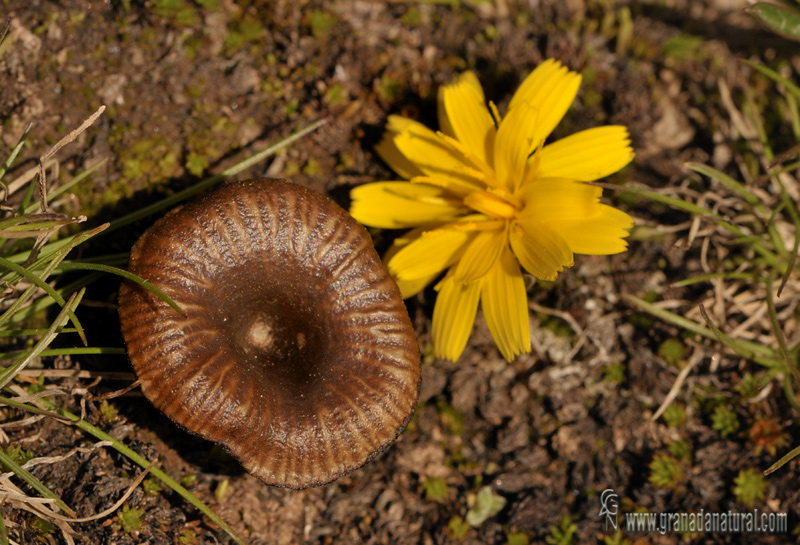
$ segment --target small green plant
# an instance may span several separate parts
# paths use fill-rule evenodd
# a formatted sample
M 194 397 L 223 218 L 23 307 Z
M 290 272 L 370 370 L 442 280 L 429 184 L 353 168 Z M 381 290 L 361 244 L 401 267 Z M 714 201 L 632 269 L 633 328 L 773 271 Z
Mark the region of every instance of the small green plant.
M 461 541 L 466 537 L 470 529 L 470 525 L 460 516 L 453 516 L 448 523 L 448 532 L 454 540 Z
M 662 417 L 668 426 L 672 428 L 681 428 L 685 425 L 687 420 L 686 409 L 682 404 L 676 403 L 672 403 L 663 411 Z
M 765 500 L 765 491 L 767 483 L 762 472 L 755 469 L 741 470 L 738 475 L 734 480 L 733 492 L 737 501 L 746 505 L 751 508 L 759 501 Z
M 117 511 L 117 522 L 123 531 L 129 533 L 141 531 L 142 524 L 141 517 L 144 513 L 144 510 L 140 508 L 131 508 L 126 502 L 121 509 Z
M 427 501 L 443 501 L 449 499 L 449 489 L 446 480 L 441 477 L 428 477 L 422 484 Z
M 624 365 L 620 363 L 614 363 L 604 368 L 604 380 L 611 382 L 618 385 L 622 384 L 626 378 L 626 369 Z
M 717 405 L 715 408 L 711 418 L 712 420 L 712 428 L 720 433 L 721 437 L 725 438 L 739 430 L 740 424 L 736 414 L 724 405 Z
M 521 532 L 509 532 L 506 537 L 506 545 L 529 545 L 529 539 L 527 535 Z
M 52 541 L 47 537 L 56 530 L 56 526 L 48 521 L 36 516 L 31 516 L 28 520 L 28 528 L 34 533 L 48 541 Z
M 673 366 L 682 367 L 685 365 L 686 348 L 681 340 L 676 338 L 670 338 L 661 343 L 657 354 L 662 357 L 668 364 Z
M 549 534 L 546 538 L 546 542 L 550 545 L 571 545 L 574 535 L 577 531 L 577 527 L 573 522 L 569 515 L 563 515 L 559 521 L 558 525 L 552 525 L 549 529 Z
M 193 530 L 189 529 L 183 529 L 177 539 L 179 545 L 198 545 L 198 539 L 197 535 Z
M 102 416 L 104 420 L 110 423 L 114 422 L 118 415 L 118 410 L 116 406 L 112 403 L 105 399 L 101 403 L 99 409 Z
M 677 459 L 682 462 L 689 462 L 691 459 L 691 450 L 689 445 L 686 441 L 682 440 L 677 440 L 669 442 L 668 449 L 672 455 Z
M 496 515 L 505 507 L 507 500 L 502 496 L 493 491 L 491 487 L 486 486 L 481 488 L 475 498 L 474 505 L 468 511 L 466 517 L 466 522 L 473 527 L 478 527 L 488 519 Z
M 463 429 L 463 416 L 453 407 L 440 399 L 437 403 L 440 419 L 442 424 L 449 432 L 452 436 L 461 436 Z
M 313 9 L 308 13 L 307 18 L 312 34 L 316 39 L 321 39 L 326 37 L 329 29 L 337 22 L 337 17 L 333 14 L 324 11 L 319 9 Z
M 154 496 L 157 495 L 165 489 L 158 480 L 149 478 L 144 481 L 142 485 L 144 492 L 148 495 Z
M 650 472 L 649 481 L 655 488 L 670 489 L 677 488 L 683 478 L 684 473 L 680 463 L 677 459 L 670 455 L 656 454 L 651 462 L 649 466 Z
M 30 451 L 17 444 L 11 443 L 4 450 L 5 456 L 16 464 L 21 466 L 34 458 L 34 454 Z M 2 465 L 4 471 L 8 471 L 11 467 L 4 462 Z
M 749 399 L 757 396 L 761 388 L 759 381 L 755 376 L 748 372 L 744 374 L 744 375 L 736 386 L 736 391 L 745 398 Z

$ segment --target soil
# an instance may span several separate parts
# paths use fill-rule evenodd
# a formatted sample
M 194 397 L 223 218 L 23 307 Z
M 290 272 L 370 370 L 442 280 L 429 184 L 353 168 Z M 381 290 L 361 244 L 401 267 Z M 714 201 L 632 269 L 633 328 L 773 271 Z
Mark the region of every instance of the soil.
M 686 161 L 704 162 L 737 176 L 741 146 L 719 91 L 724 84 L 739 98 L 744 78 L 739 57 L 796 63 L 797 47 L 758 28 L 734 0 L 659 0 L 638 3 L 592 0 L 508 0 L 460 2 L 202 0 L 92 1 L 2 0 L 14 41 L 0 62 L 0 148 L 10 150 L 30 122 L 35 126 L 10 178 L 35 164 L 42 152 L 104 104 L 108 109 L 95 125 L 60 154 L 60 181 L 107 158 L 108 162 L 59 205 L 70 213 L 87 215 L 91 224 L 100 224 L 215 173 L 322 117 L 330 122 L 275 157 L 238 177 L 281 176 L 329 195 L 347 208 L 349 189 L 363 182 L 397 178 L 373 151 L 389 114 L 399 113 L 436 126 L 436 87 L 471 68 L 502 112 L 518 83 L 538 64 L 551 56 L 585 75 L 579 97 L 554 136 L 608 123 L 628 126 L 637 155 L 634 163 L 609 181 L 658 188 L 709 188 L 709 182 L 684 170 Z M 612 533 L 600 515 L 600 494 L 609 487 L 619 495 L 622 512 L 748 511 L 733 489 L 741 470 L 764 470 L 797 443 L 796 415 L 775 381 L 770 394 L 747 400 L 737 389 L 747 375 L 763 376 L 763 368 L 700 338 L 634 310 L 625 295 L 678 301 L 677 311 L 700 321 L 697 304 L 715 296 L 705 285 L 677 289 L 670 284 L 701 272 L 702 244 L 685 242 L 690 216 L 663 206 L 608 191 L 607 200 L 634 215 L 638 225 L 627 253 L 610 257 L 582 257 L 554 283 L 538 283 L 530 288 L 534 350 L 509 364 L 501 358 L 480 315 L 465 353 L 456 364 L 424 356 L 422 390 L 417 414 L 400 440 L 374 461 L 329 485 L 297 492 L 263 486 L 217 447 L 180 430 L 135 393 L 112 400 L 117 415 L 109 416 L 97 400 L 85 399 L 86 417 L 178 478 L 194 476 L 191 488 L 252 544 L 335 544 L 708 543 L 789 543 L 800 513 L 797 464 L 791 463 L 767 479 L 757 510 L 788 513 L 789 535 Z M 75 526 L 77 543 L 232 543 L 231 539 L 175 494 L 139 486 L 122 509 L 143 509 L 139 530 L 124 527 L 120 513 Z M 96 447 L 33 471 L 82 517 L 100 512 L 114 503 L 141 470 L 116 452 Z M 122 346 L 114 309 L 116 282 L 111 278 L 94 285 L 80 315 L 92 346 Z M 6 432 L 37 456 L 58 456 L 94 441 L 72 427 L 46 420 Z M 19 543 L 63 543 L 62 534 L 33 524 L 30 514 L 1 506 L 11 537 Z M 429 354 L 433 289 L 407 302 L 424 354 Z M 131 372 L 126 357 L 106 356 L 42 361 L 43 366 Z M 152 217 L 83 250 L 85 256 L 128 251 Z M 673 401 L 686 411 L 677 423 L 651 419 L 688 361 L 696 365 Z M 502 510 L 473 527 L 464 522 L 484 487 L 506 500 Z M 653 463 L 666 457 L 676 460 L 679 470 L 669 487 L 653 483 Z M 739 429 L 725 436 L 714 426 L 713 409 L 722 404 L 738 418 Z M 779 439 L 760 447 L 751 431 L 760 421 L 778 424 Z M 95 393 L 123 388 L 126 382 L 103 381 L 90 389 Z M 374 231 L 376 245 L 383 251 L 397 233 Z M 63 402 L 79 412 L 80 390 Z M 61 388 L 87 388 L 90 380 L 73 380 Z

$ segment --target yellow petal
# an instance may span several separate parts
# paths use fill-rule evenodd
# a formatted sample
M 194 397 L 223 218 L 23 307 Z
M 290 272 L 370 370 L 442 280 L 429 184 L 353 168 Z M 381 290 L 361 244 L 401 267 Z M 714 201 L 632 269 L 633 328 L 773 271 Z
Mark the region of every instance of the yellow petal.
M 407 299 L 416 295 L 419 293 L 439 276 L 439 272 L 425 277 L 409 280 L 396 280 L 397 285 L 403 299 Z
M 520 104 L 509 112 L 501 122 L 494 143 L 494 165 L 498 184 L 511 194 L 521 185 L 524 178 L 528 157 L 533 150 L 536 143 L 543 138 L 539 133 L 537 120 L 541 114 L 527 102 Z
M 399 280 L 405 281 L 426 278 L 434 276 L 457 261 L 461 257 L 469 242 L 475 237 L 475 233 L 452 229 L 445 227 L 427 232 L 398 251 L 388 262 L 388 267 L 391 273 Z
M 435 221 L 448 221 L 464 210 L 458 200 L 453 199 L 445 189 L 422 184 L 413 184 L 406 182 L 375 182 L 356 187 L 350 191 L 352 202 L 350 210 L 351 215 L 361 223 L 375 227 L 396 229 L 411 227 Z
M 589 218 L 552 222 L 550 226 L 561 235 L 574 253 L 590 255 L 609 255 L 624 252 L 627 248 L 627 242 L 623 239 L 629 235 L 628 230 L 633 226 L 634 221 L 628 214 L 607 205 L 601 204 L 597 208 L 595 214 Z
M 483 277 L 495 263 L 503 250 L 507 245 L 507 230 L 502 228 L 496 230 L 479 232 L 470 243 L 454 268 L 453 272 L 454 280 L 458 283 L 468 283 Z
M 457 283 L 450 274 L 442 281 L 435 305 L 432 322 L 432 338 L 435 356 L 455 361 L 459 358 L 465 347 L 473 326 L 481 290 L 481 281 L 465 284 Z
M 406 129 L 413 126 L 425 127 L 423 125 L 406 117 L 395 115 L 391 115 L 388 119 L 384 134 L 381 141 L 375 148 L 380 157 L 397 173 L 404 178 L 409 179 L 415 176 L 419 176 L 424 175 L 422 171 L 398 149 L 394 142 L 395 137 Z
M 395 278 L 397 284 L 403 298 L 409 298 L 421 292 L 424 288 L 438 277 L 441 271 L 437 271 L 426 276 L 409 280 L 403 280 Z M 415 229 L 396 239 L 383 258 L 383 263 L 387 264 L 400 250 L 411 242 L 418 239 L 426 230 L 430 230 L 432 227 Z
M 569 70 L 556 61 L 548 59 L 537 67 L 522 83 L 513 97 L 509 106 L 509 115 L 514 109 L 525 102 L 540 112 L 537 121 L 537 135 L 544 140 L 557 125 L 563 117 L 576 96 L 581 80 L 581 76 Z
M 520 193 L 524 206 L 523 210 L 518 216 L 524 220 L 531 219 L 538 222 L 547 222 L 559 220 L 577 220 L 593 216 L 599 212 L 600 208 L 599 200 L 602 194 L 602 188 L 573 180 L 564 178 L 537 179 L 524 185 Z
M 630 146 L 630 139 L 627 129 L 623 126 L 605 126 L 582 131 L 546 146 L 540 152 L 540 162 L 537 173 L 537 177 L 565 177 L 583 181 L 592 181 L 609 175 L 621 169 L 633 159 L 634 153 Z
M 520 221 L 513 226 L 510 236 L 511 248 L 522 266 L 532 275 L 543 280 L 553 281 L 564 267 L 571 267 L 574 263 L 573 253 L 564 238 L 550 225 L 529 220 L 524 222 Z
M 420 124 L 410 125 L 394 138 L 394 143 L 401 154 L 410 160 L 425 175 L 451 181 L 455 183 L 471 185 L 481 189 L 486 186 L 474 176 L 482 174 L 467 164 L 462 154 L 434 132 Z
M 524 280 L 516 260 L 510 249 L 506 248 L 484 279 L 481 297 L 481 305 L 487 325 L 501 353 L 507 361 L 512 361 L 518 354 L 531 352 L 528 300 Z
M 438 112 L 440 129 L 446 134 L 458 140 L 471 153 L 485 163 L 490 153 L 489 142 L 493 141 L 495 129 L 494 122 L 486 106 L 485 98 L 480 84 L 474 73 L 470 71 L 462 74 L 452 82 L 439 88 L 438 95 Z

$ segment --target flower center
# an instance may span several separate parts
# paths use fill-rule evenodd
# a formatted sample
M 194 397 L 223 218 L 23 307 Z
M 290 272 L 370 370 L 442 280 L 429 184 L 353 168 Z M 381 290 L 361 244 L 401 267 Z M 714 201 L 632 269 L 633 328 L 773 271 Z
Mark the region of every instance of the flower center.
M 489 216 L 509 219 L 514 217 L 519 211 L 513 204 L 504 198 L 496 194 L 485 191 L 477 191 L 471 193 L 464 198 L 463 203 L 467 206 L 479 212 Z

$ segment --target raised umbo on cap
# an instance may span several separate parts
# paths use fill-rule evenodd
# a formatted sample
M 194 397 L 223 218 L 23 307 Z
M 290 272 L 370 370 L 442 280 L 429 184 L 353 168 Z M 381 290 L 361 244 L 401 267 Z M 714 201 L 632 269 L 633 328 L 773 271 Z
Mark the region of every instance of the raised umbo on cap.
M 163 413 L 188 430 L 225 446 L 250 472 L 269 484 L 297 489 L 326 483 L 363 465 L 387 447 L 405 429 L 417 401 L 420 377 L 419 349 L 399 290 L 380 260 L 365 229 L 329 198 L 286 181 L 258 179 L 225 184 L 206 196 L 169 213 L 144 233 L 131 252 L 129 270 L 160 288 L 184 311 L 183 316 L 152 292 L 128 280 L 120 288 L 119 311 L 123 336 L 144 395 Z

